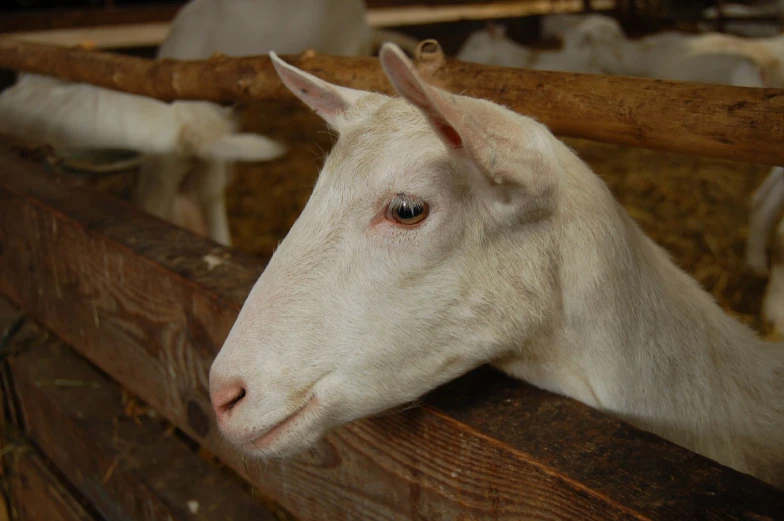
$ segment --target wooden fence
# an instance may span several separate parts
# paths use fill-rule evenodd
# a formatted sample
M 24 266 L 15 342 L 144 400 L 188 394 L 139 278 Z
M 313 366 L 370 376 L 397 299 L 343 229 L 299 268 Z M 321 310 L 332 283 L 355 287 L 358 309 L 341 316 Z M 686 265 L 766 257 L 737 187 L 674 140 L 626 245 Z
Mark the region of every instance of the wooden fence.
M 775 165 L 784 163 L 784 90 L 736 87 L 613 76 L 567 73 L 486 66 L 445 59 L 438 45 L 432 42 L 422 48 L 418 65 L 427 78 L 436 85 L 454 92 L 462 92 L 503 104 L 518 112 L 537 118 L 557 134 L 611 143 Z M 289 99 L 293 96 L 280 82 L 268 57 L 232 58 L 219 56 L 205 61 L 154 60 L 9 40 L 0 40 L 0 67 L 44 74 L 166 100 L 177 99 L 200 99 L 222 102 L 258 99 Z M 376 58 L 347 58 L 305 53 L 298 57 L 283 57 L 289 62 L 328 81 L 354 88 L 390 93 L 391 88 Z
M 572 400 L 547 393 L 483 368 L 434 391 L 419 408 L 355 422 L 334 431 L 312 452 L 291 460 L 249 463 L 219 439 L 207 394 L 208 370 L 251 287 L 264 268 L 264 261 L 196 236 L 53 172 L 53 158 L 45 151 L 3 141 L 0 145 L 0 294 L 9 300 L 0 306 L 0 327 L 8 325 L 0 346 L 4 358 L 3 385 L 9 423 L 2 426 L 6 481 L 22 519 L 67 519 L 265 519 L 272 515 L 231 474 L 194 455 L 194 442 L 208 450 L 300 520 L 485 520 L 489 519 L 584 520 L 784 520 L 784 492 L 637 429 Z M 784 163 L 782 93 L 775 91 L 512 70 L 444 61 L 437 52 L 424 52 L 418 66 L 441 86 L 490 98 L 537 117 L 562 134 L 722 157 Z M 205 62 L 154 62 L 87 52 L 5 42 L 0 45 L 0 65 L 45 73 L 166 99 L 178 97 L 220 100 L 286 97 L 266 58 L 216 59 Z M 357 88 L 389 91 L 375 60 L 304 55 L 290 60 L 326 79 Z M 124 403 L 118 384 L 138 396 L 185 434 L 180 435 Z

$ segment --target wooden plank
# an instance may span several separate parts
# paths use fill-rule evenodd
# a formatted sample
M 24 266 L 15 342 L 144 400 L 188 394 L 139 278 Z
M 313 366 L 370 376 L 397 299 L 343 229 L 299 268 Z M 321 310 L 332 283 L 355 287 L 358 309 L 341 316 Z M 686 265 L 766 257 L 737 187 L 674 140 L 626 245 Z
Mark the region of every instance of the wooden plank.
M 515 519 L 585 520 L 630 519 L 668 520 L 695 519 L 730 520 L 784 519 L 784 492 L 733 471 L 566 398 L 554 396 L 488 370 L 476 372 L 443 388 L 417 409 L 356 422 L 332 432 L 314 451 L 298 458 L 247 466 L 219 438 L 207 399 L 208 368 L 264 263 L 180 230 L 87 188 L 76 189 L 63 182 L 56 182 L 38 166 L 4 151 L 0 155 L 0 290 L 83 354 L 221 457 L 302 520 Z
M 157 24 L 170 21 L 185 2 L 170 2 L 170 4 L 114 7 L 109 9 L 101 8 L 35 10 L 3 13 L 0 17 L 0 33 L 33 32 L 62 29 L 75 29 L 146 24 Z M 513 7 L 505 12 L 504 4 L 528 5 L 528 11 L 534 12 L 542 9 L 567 11 L 575 9 L 573 0 L 497 0 L 493 2 L 483 2 L 475 0 L 366 0 L 365 3 L 370 13 L 368 21 L 386 26 L 396 25 L 400 16 L 406 16 L 405 12 L 413 7 L 419 10 L 424 7 L 433 9 L 436 14 L 439 8 L 448 8 L 447 12 L 454 18 L 455 7 L 462 8 L 463 17 L 470 17 L 477 8 L 485 15 L 499 18 L 506 16 L 519 16 L 520 7 Z M 614 1 L 601 0 L 605 3 L 614 5 Z M 429 13 L 430 19 L 435 16 Z
M 175 5 L 123 7 L 108 9 L 62 9 L 4 14 L 0 19 L 0 33 L 9 36 L 22 37 L 27 41 L 60 45 L 77 45 L 85 39 L 93 41 L 97 48 L 114 48 L 128 46 L 159 45 L 167 35 L 170 22 L 181 6 Z M 479 2 L 475 0 L 369 0 L 364 3 L 368 6 L 367 21 L 374 27 L 393 27 L 453 22 L 459 20 L 485 20 L 555 13 L 579 12 L 583 9 L 582 0 L 499 0 L 492 2 Z M 612 9 L 615 5 L 615 0 L 594 0 L 594 9 Z M 133 29 L 142 31 L 134 45 Z M 118 31 L 116 35 L 111 34 L 111 30 Z
M 88 27 L 5 33 L 4 37 L 22 41 L 69 47 L 81 45 L 89 48 L 108 49 L 116 49 L 146 47 L 158 47 L 168 35 L 170 24 L 165 22 L 159 23 L 133 24 L 118 26 Z
M 0 18 L 0 34 L 5 33 L 25 31 L 38 31 L 60 29 L 106 26 L 118 26 L 130 24 L 144 24 L 170 21 L 185 2 L 184 1 L 150 6 L 130 6 L 116 7 L 109 9 L 100 8 L 27 10 L 12 12 L 4 12 Z
M 7 369 L 4 359 L 10 339 L 17 329 L 20 322 L 21 313 L 19 309 L 12 305 L 7 300 L 0 298 L 0 454 L 4 454 L 9 443 L 7 436 L 7 421 L 14 414 L 15 410 L 12 403 L 9 403 L 13 398 L 9 392 Z M 7 501 L 9 490 L 9 480 L 4 458 L 0 457 L 0 521 L 10 521 L 10 506 Z
M 107 521 L 125 521 L 131 519 L 251 521 L 271 521 L 277 518 L 254 499 L 238 477 L 227 470 L 214 468 L 174 436 L 173 430 L 154 416 L 133 413 L 146 410 L 143 404 L 124 408 L 122 393 L 118 385 L 89 364 L 53 335 L 28 321 L 14 342 L 20 352 L 9 359 L 16 394 L 20 401 L 26 433 L 64 475 Z M 33 496 L 29 493 L 16 495 L 17 505 Z M 48 517 L 31 518 L 43 520 Z
M 394 27 L 420 25 L 436 23 L 446 23 L 464 20 L 485 20 L 511 18 L 556 13 L 565 13 L 582 12 L 582 0 L 562 0 L 555 2 L 548 0 L 507 0 L 505 1 L 464 3 L 452 2 L 448 3 L 457 5 L 433 5 L 428 2 L 415 2 L 405 7 L 381 7 L 369 10 L 367 18 L 371 26 L 378 27 Z M 606 10 L 614 8 L 615 0 L 594 0 L 594 9 Z
M 41 456 L 33 446 L 18 444 L 15 450 L 5 458 L 10 461 L 7 485 L 14 505 L 15 521 L 103 521 L 91 515 L 70 492 L 55 474 L 50 470 Z
M 381 7 L 369 9 L 367 13 L 368 24 L 377 28 L 411 26 L 453 22 L 465 20 L 483 20 L 513 18 L 553 13 L 568 13 L 582 11 L 582 0 L 564 0 L 554 3 L 549 0 L 504 0 L 490 3 L 462 2 L 457 5 L 448 5 L 444 1 L 431 6 L 426 2 L 414 2 L 404 7 L 392 4 L 385 4 Z M 79 45 L 99 49 L 117 49 L 159 46 L 164 40 L 170 29 L 170 23 L 166 21 L 119 24 L 112 24 L 115 20 L 111 17 L 109 25 L 86 26 L 70 26 L 33 30 L 9 30 L 3 36 L 21 41 L 70 47 Z M 597 9 L 610 9 L 615 5 L 613 0 L 595 0 Z
M 431 61 L 420 64 L 433 83 L 449 90 L 492 100 L 523 114 L 535 117 L 557 134 L 619 144 L 766 164 L 784 165 L 784 90 L 736 87 L 613 76 L 565 73 L 493 67 L 448 60 L 444 62 Z M 220 102 L 251 99 L 290 100 L 293 95 L 284 88 L 267 57 L 236 58 L 216 57 L 206 61 L 147 60 L 133 57 L 5 40 L 0 40 L 0 66 L 52 75 L 162 99 L 205 99 Z M 286 57 L 293 64 L 326 80 L 350 87 L 390 93 L 391 88 L 376 58 L 346 58 L 304 53 L 300 58 Z

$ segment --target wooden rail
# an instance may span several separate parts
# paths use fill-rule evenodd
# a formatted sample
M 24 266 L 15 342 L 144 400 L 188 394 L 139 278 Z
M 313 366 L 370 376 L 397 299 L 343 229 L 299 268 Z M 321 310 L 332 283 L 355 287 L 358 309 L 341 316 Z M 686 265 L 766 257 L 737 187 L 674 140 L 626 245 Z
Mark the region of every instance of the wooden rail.
M 96 48 L 115 48 L 157 46 L 165 39 L 170 28 L 169 22 L 180 6 L 162 6 L 91 10 L 57 10 L 53 13 L 27 13 L 4 15 L 0 20 L 0 32 L 17 39 L 31 42 L 72 46 L 88 42 Z M 583 0 L 504 0 L 492 2 L 427 0 L 395 2 L 374 2 L 367 1 L 367 20 L 370 25 L 378 28 L 419 25 L 452 22 L 463 20 L 483 20 L 508 18 L 555 13 L 580 12 L 583 8 Z M 615 4 L 615 0 L 594 0 L 594 9 L 611 9 Z
M 423 54 L 420 68 L 433 83 L 449 90 L 492 100 L 523 114 L 537 118 L 557 134 L 611 143 L 765 164 L 784 165 L 784 90 L 747 88 L 612 76 L 579 74 L 492 67 L 444 59 L 436 45 Z M 204 61 L 153 60 L 6 40 L 0 40 L 0 67 L 44 74 L 161 99 L 202 99 L 221 102 L 257 99 L 290 99 L 293 95 L 283 87 L 268 57 L 230 58 L 220 56 Z M 284 57 L 287 61 L 328 81 L 355 88 L 391 93 L 391 88 L 376 58 L 346 58 L 306 53 L 299 57 Z
M 17 442 L 15 449 L 7 458 L 9 460 L 7 486 L 10 497 L 14 499 L 14 521 L 25 521 L 45 520 L 50 521 L 102 521 L 101 519 L 90 514 L 79 501 L 70 492 L 67 487 L 49 468 L 34 446 Z
M 609 519 L 644 520 L 779 520 L 784 519 L 784 492 L 610 418 L 579 403 L 538 390 L 488 369 L 478 370 L 433 393 L 420 408 L 355 422 L 334 431 L 312 452 L 295 459 L 248 466 L 220 440 L 207 399 L 208 368 L 265 262 L 182 231 L 103 194 L 54 178 L 40 160 L 21 159 L 18 152 L 5 144 L 0 151 L 0 291 L 99 367 L 150 404 L 302 520 L 536 519 L 602 521 Z
M 68 494 L 48 495 L 44 483 L 49 483 L 54 491 L 64 490 L 60 480 L 47 471 L 43 461 L 44 456 L 81 496 L 108 520 L 155 519 L 174 521 L 218 519 L 225 521 L 273 521 L 276 517 L 253 499 L 241 480 L 228 471 L 214 468 L 195 453 L 158 419 L 149 417 L 140 402 L 124 403 L 119 386 L 75 353 L 52 334 L 27 319 L 22 329 L 6 342 L 3 352 L 8 353 L 11 385 L 4 399 L 14 399 L 18 410 L 17 430 L 23 429 L 29 443 L 17 432 L 15 437 L 5 436 L 11 443 L 7 455 L 14 507 L 22 520 L 54 521 L 61 518 L 41 511 L 73 511 Z M 37 478 L 41 487 L 19 484 L 18 479 Z M 41 456 L 36 451 L 28 458 L 31 443 L 41 449 Z M 0 309 L 9 306 L 6 300 L 0 298 Z M 5 326 L 0 319 L 0 332 Z

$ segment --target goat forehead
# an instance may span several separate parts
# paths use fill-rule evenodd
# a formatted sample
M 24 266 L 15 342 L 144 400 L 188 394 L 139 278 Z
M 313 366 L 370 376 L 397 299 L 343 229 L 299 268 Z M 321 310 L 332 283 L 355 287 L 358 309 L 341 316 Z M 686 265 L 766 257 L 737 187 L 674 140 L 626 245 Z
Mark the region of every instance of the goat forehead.
M 447 157 L 446 149 L 418 109 L 399 98 L 387 98 L 386 102 L 376 108 L 342 123 L 340 127 L 340 136 L 329 156 L 322 175 L 335 182 L 348 183 L 355 187 L 371 187 L 406 178 L 430 164 L 441 161 Z

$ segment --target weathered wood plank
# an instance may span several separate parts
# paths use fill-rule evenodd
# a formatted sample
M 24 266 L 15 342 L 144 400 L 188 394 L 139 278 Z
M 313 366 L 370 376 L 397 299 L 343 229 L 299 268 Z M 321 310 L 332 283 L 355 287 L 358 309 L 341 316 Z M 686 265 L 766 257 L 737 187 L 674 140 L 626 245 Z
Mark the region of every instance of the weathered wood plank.
M 114 26 L 130 24 L 140 24 L 170 21 L 182 5 L 170 5 L 140 6 L 120 6 L 109 9 L 100 8 L 70 9 L 63 8 L 57 9 L 35 10 L 11 12 L 4 12 L 0 18 L 0 33 L 7 33 L 23 31 L 40 31 L 45 30 L 102 26 Z
M 477 20 L 516 17 L 553 12 L 574 12 L 582 9 L 582 0 L 560 0 L 556 3 L 549 0 L 496 0 L 492 2 L 477 0 L 366 0 L 368 22 L 374 27 L 387 27 L 405 25 L 416 25 L 463 20 Z M 41 33 L 45 31 L 92 29 L 103 27 L 120 27 L 128 25 L 153 25 L 166 29 L 169 22 L 180 8 L 180 5 L 158 5 L 154 6 L 125 6 L 108 9 L 101 8 L 40 10 L 5 13 L 0 18 L 0 33 L 13 34 L 34 32 Z M 595 9 L 609 9 L 615 6 L 614 0 L 596 0 Z M 161 31 L 159 40 L 153 43 L 157 44 L 165 38 L 167 32 Z
M 535 117 L 557 134 L 619 144 L 766 164 L 784 165 L 784 90 L 748 88 L 624 77 L 501 68 L 448 60 L 437 65 L 427 64 L 427 74 L 433 83 L 449 90 L 492 100 L 523 114 Z M 290 99 L 293 95 L 284 88 L 267 57 L 232 58 L 216 57 L 206 61 L 147 60 L 140 58 L 0 39 L 0 66 L 45 74 L 162 99 L 205 99 L 219 102 L 254 99 Z M 391 88 L 376 58 L 348 58 L 304 53 L 302 57 L 284 57 L 287 61 L 326 80 L 350 87 L 390 93 Z
M 28 321 L 14 342 L 19 353 L 9 358 L 15 393 L 20 402 L 26 433 L 66 477 L 106 520 L 154 519 L 171 520 L 271 521 L 277 518 L 252 498 L 248 489 L 237 476 L 227 470 L 214 468 L 175 437 L 172 429 L 158 418 L 132 412 L 144 410 L 143 403 L 133 408 L 124 408 L 121 390 L 118 385 L 89 364 L 47 331 Z M 16 497 L 17 506 L 33 497 L 28 493 Z
M 296 459 L 246 466 L 218 438 L 206 397 L 207 370 L 262 265 L 191 235 L 90 190 L 56 183 L 38 167 L 0 152 L 0 290 L 119 381 L 137 393 L 303 520 L 330 519 L 549 519 L 554 520 L 669 519 L 784 519 L 784 492 L 730 470 L 573 401 L 542 392 L 491 371 L 478 371 L 436 392 L 422 408 L 353 423 L 335 431 L 312 453 Z M 226 261 L 209 272 L 204 256 L 227 257 Z
M 14 507 L 15 521 L 103 521 L 87 513 L 85 509 L 60 480 L 51 471 L 35 448 L 29 445 L 19 445 L 5 458 L 10 462 L 7 483 Z
M 4 454 L 8 443 L 6 429 L 9 416 L 13 414 L 13 404 L 8 403 L 11 398 L 8 391 L 7 368 L 3 360 L 6 352 L 5 348 L 19 321 L 20 313 L 19 309 L 12 305 L 7 300 L 0 298 L 0 454 Z M 9 490 L 10 483 L 8 477 L 4 458 L 0 458 L 0 521 L 9 521 L 10 517 L 9 511 L 10 507 L 6 500 Z

